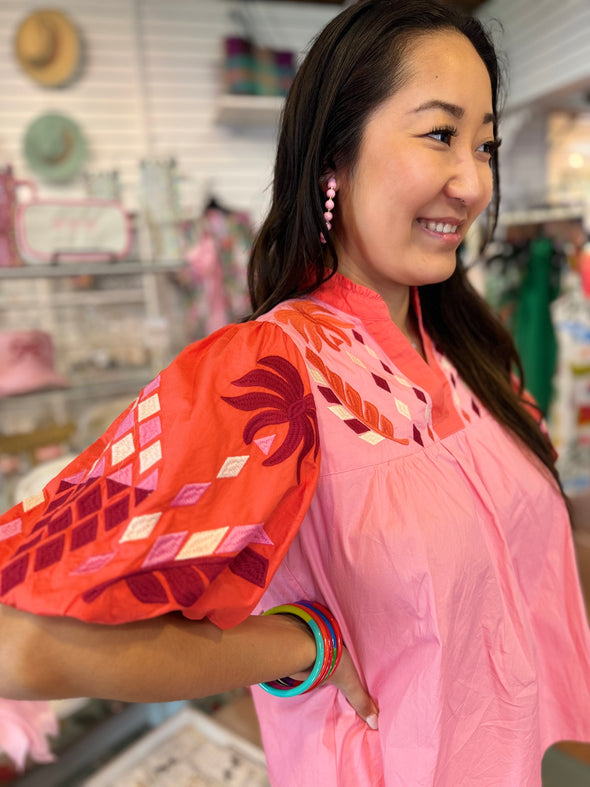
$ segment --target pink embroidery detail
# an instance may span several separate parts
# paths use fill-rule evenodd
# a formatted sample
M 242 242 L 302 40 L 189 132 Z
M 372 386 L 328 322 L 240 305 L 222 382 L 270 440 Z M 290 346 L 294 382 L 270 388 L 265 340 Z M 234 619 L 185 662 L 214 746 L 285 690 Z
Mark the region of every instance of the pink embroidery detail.
M 180 506 L 187 506 L 195 504 L 201 497 L 204 493 L 211 485 L 210 481 L 209 483 L 204 483 L 186 484 L 176 496 L 170 505 L 171 507 Z
M 103 456 L 96 465 L 91 471 L 88 477 L 91 479 L 97 478 L 103 476 L 105 471 L 105 459 Z
M 95 555 L 90 557 L 74 570 L 69 573 L 73 575 L 92 573 L 99 571 L 113 559 L 116 553 L 112 552 L 101 555 Z
M 162 432 L 161 422 L 159 416 L 155 416 L 155 417 L 140 424 L 139 429 L 139 440 L 142 447 L 150 442 Z
M 155 390 L 160 387 L 160 374 L 155 379 L 144 388 L 140 396 L 140 401 L 146 398 L 148 398 L 151 393 Z
M 131 486 L 133 481 L 133 468 L 131 463 L 108 476 L 108 478 L 119 483 L 127 486 Z
M 150 567 L 174 558 L 188 535 L 188 531 L 166 534 L 159 537 L 154 544 L 142 566 L 144 568 Z
M 265 455 L 268 455 L 271 447 L 277 435 L 272 435 L 266 437 L 255 439 L 254 442 Z
M 0 541 L 5 540 L 9 538 L 22 532 L 22 520 L 18 518 L 9 522 L 4 525 L 0 526 Z
M 252 525 L 246 525 L 234 527 L 214 552 L 219 553 L 224 553 L 238 551 L 242 550 L 248 543 L 256 543 L 274 545 L 272 541 L 264 530 L 264 524 L 256 524 Z
M 158 476 L 159 472 L 157 468 L 148 476 L 144 479 L 137 483 L 137 488 L 148 491 L 152 491 L 156 489 L 158 482 Z
M 123 421 L 121 422 L 114 437 L 115 441 L 116 440 L 121 437 L 127 432 L 131 430 L 134 426 L 135 421 L 133 411 L 130 411 Z

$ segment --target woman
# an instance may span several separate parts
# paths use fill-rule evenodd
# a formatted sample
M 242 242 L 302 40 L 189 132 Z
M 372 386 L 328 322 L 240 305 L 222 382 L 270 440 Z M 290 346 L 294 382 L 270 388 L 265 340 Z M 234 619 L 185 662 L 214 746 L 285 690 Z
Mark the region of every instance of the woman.
M 324 29 L 310 51 L 287 100 L 277 154 L 272 207 L 252 251 L 251 288 L 256 320 L 225 329 L 186 350 L 139 397 L 102 438 L 38 495 L 0 519 L 0 599 L 3 603 L 0 694 L 29 698 L 80 694 L 146 700 L 197 696 L 264 681 L 284 697 L 254 688 L 272 782 L 278 785 L 539 785 L 542 753 L 558 738 L 590 739 L 590 639 L 578 583 L 569 523 L 549 443 L 511 374 L 517 360 L 512 342 L 468 285 L 456 254 L 469 226 L 487 207 L 493 220 L 498 198 L 497 165 L 498 69 L 493 47 L 479 24 L 429 0 L 370 0 L 349 7 Z M 313 618 L 332 636 L 339 622 L 346 647 L 339 665 L 316 659 L 316 650 L 337 651 L 301 614 L 256 614 L 301 599 L 317 604 Z M 313 666 L 331 679 L 304 695 L 284 677 Z

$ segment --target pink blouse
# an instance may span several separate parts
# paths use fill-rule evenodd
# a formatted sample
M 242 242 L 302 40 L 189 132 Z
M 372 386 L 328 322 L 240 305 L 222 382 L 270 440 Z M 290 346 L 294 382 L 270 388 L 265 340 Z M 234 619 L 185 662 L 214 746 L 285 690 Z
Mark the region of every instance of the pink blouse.
M 265 318 L 287 329 L 306 360 L 314 386 L 322 454 L 319 482 L 311 505 L 258 610 L 301 598 L 323 601 L 342 624 L 345 641 L 371 696 L 379 706 L 379 731 L 371 731 L 333 686 L 297 698 L 277 698 L 254 690 L 273 785 L 371 787 L 540 787 L 543 751 L 559 739 L 590 740 L 590 635 L 581 595 L 568 518 L 560 495 L 548 475 L 485 410 L 423 333 L 426 363 L 390 320 L 380 296 L 337 275 L 306 301 L 283 304 Z

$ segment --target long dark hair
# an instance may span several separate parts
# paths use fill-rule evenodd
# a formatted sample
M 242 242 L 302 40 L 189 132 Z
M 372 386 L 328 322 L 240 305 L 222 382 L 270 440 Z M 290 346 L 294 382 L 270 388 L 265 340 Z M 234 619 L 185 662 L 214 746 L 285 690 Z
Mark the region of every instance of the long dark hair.
M 254 319 L 286 299 L 314 291 L 338 266 L 338 258 L 328 232 L 326 245 L 321 244 L 325 195 L 321 189 L 321 179 L 329 170 L 354 169 L 365 125 L 371 113 L 400 87 L 404 80 L 405 51 L 417 37 L 448 30 L 458 31 L 470 40 L 486 66 L 491 82 L 495 137 L 502 100 L 502 84 L 498 59 L 491 38 L 478 20 L 434 0 L 361 0 L 335 17 L 316 38 L 295 78 L 285 104 L 277 148 L 271 207 L 254 243 L 250 257 L 249 283 Z M 419 287 L 425 328 L 439 349 L 451 360 L 464 380 L 500 424 L 504 425 L 541 460 L 559 484 L 552 448 L 535 418 L 522 405 L 522 382 L 514 384 L 514 370 L 518 380 L 523 381 L 522 368 L 512 337 L 471 286 L 458 256 L 457 268 L 447 281 Z M 487 236 L 491 238 L 497 217 L 500 191 L 496 151 L 491 160 L 494 187 L 492 200 L 487 210 Z

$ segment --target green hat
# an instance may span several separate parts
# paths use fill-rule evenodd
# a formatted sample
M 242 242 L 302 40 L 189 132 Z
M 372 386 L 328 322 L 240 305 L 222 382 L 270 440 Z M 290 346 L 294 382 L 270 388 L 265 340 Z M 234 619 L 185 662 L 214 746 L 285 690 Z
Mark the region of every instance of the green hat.
M 73 179 L 83 167 L 87 153 L 86 142 L 79 126 L 69 117 L 56 113 L 47 113 L 37 118 L 29 125 L 24 138 L 24 155 L 32 172 L 44 180 L 60 183 Z

